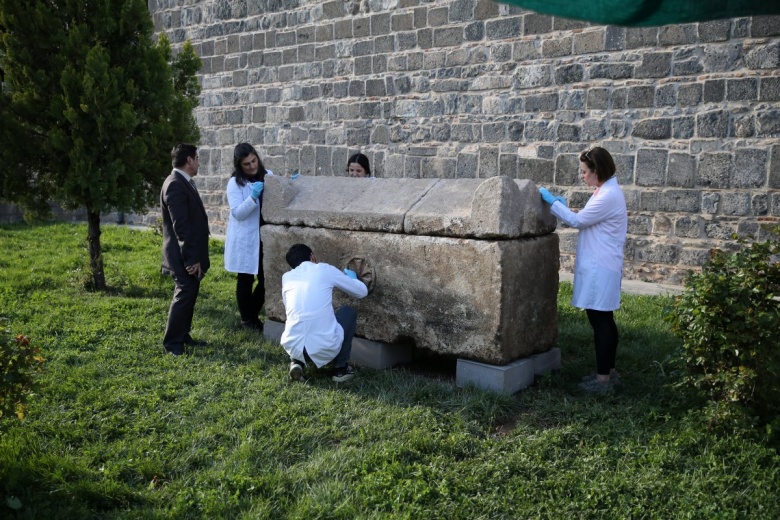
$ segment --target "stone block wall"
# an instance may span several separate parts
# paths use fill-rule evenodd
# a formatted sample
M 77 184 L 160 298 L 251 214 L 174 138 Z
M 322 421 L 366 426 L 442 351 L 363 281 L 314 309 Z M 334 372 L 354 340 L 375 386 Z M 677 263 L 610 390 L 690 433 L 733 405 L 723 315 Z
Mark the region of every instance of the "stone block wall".
M 214 233 L 224 232 L 227 210 L 224 189 L 232 167 L 232 148 L 244 140 L 256 145 L 266 166 L 278 174 L 345 175 L 347 157 L 358 150 L 367 154 L 378 177 L 480 178 L 501 175 L 534 181 L 564 195 L 575 208 L 583 206 L 589 194 L 578 178 L 578 153 L 594 145 L 605 146 L 615 157 L 630 212 L 625 277 L 679 284 L 683 273 L 704 263 L 712 246 L 730 247 L 732 233 L 755 234 L 760 222 L 780 219 L 780 17 L 742 18 L 649 28 L 603 26 L 537 14 L 487 0 L 371 0 L 355 1 L 249 0 L 148 0 L 157 30 L 166 32 L 176 47 L 189 38 L 203 61 L 201 102 L 196 115 L 201 129 L 199 186 L 207 205 Z M 563 269 L 572 268 L 577 233 L 559 228 Z
M 77 222 L 78 221 L 86 221 L 87 217 L 86 210 L 82 209 L 74 210 L 64 210 L 60 205 L 53 203 L 49 204 L 53 218 L 63 221 Z M 14 204 L 0 203 L 0 224 L 9 224 L 22 222 L 24 218 L 23 210 Z M 115 215 L 113 214 L 106 218 Z M 111 221 L 107 219 L 105 221 Z

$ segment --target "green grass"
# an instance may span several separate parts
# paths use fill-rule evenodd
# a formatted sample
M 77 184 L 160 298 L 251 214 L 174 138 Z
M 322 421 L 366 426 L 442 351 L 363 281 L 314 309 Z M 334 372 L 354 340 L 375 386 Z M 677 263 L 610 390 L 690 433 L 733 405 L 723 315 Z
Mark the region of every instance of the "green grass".
M 322 373 L 302 385 L 287 381 L 287 360 L 282 348 L 238 327 L 233 278 L 221 268 L 222 243 L 212 242 L 212 268 L 202 287 L 192 334 L 210 344 L 181 359 L 163 355 L 161 340 L 173 283 L 159 274 L 160 237 L 154 233 L 106 226 L 102 237 L 109 293 L 86 292 L 86 226 L 57 224 L 38 227 L 0 226 L 0 315 L 10 317 L 14 334 L 28 334 L 48 359 L 40 391 L 31 399 L 28 419 L 0 421 L 0 518 L 391 518 L 438 519 L 591 518 L 780 518 L 780 456 L 760 435 L 714 436 L 696 414 L 697 400 L 676 387 L 670 357 L 679 345 L 662 320 L 665 298 L 626 296 L 616 318 L 622 335 L 617 365 L 626 384 L 616 395 L 595 397 L 578 393 L 576 384 L 594 365 L 591 331 L 583 312 L 568 306 L 572 286 L 562 283 L 559 299 L 559 345 L 563 353 L 563 369 L 512 397 L 456 387 L 450 373 L 433 379 L 412 368 L 382 371 L 364 369 L 348 384 L 338 386 Z M 5 503 L 14 495 L 23 506 L 14 512 Z

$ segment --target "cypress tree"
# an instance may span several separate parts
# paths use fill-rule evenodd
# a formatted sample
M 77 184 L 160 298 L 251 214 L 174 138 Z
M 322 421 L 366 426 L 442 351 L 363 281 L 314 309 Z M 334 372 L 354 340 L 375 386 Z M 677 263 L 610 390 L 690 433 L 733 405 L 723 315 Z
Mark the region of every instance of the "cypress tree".
M 161 185 L 170 170 L 170 150 L 177 142 L 197 142 L 199 133 L 193 114 L 200 88 L 195 75 L 201 63 L 188 41 L 174 59 L 169 41 L 163 33 L 155 43 L 151 16 L 144 0 L 0 0 L 0 62 L 5 80 L 0 99 L 0 116 L 2 123 L 0 153 L 0 198 L 19 204 L 30 217 L 49 215 L 48 200 L 56 201 L 67 209 L 85 208 L 88 220 L 88 243 L 93 287 L 100 290 L 106 287 L 100 241 L 100 216 L 111 211 L 142 212 L 157 202 Z

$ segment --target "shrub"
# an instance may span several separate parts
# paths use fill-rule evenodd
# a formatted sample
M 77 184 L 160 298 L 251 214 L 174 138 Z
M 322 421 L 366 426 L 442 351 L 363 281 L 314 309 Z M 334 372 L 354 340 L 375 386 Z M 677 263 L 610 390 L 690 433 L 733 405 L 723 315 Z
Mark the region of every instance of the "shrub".
M 681 359 L 685 366 L 685 375 L 682 382 L 703 392 L 709 403 L 707 409 L 711 420 L 718 422 L 753 416 L 768 420 L 777 416 L 780 407 L 780 264 L 774 256 L 780 253 L 780 225 L 764 226 L 770 237 L 765 241 L 747 244 L 743 239 L 739 241 L 742 247 L 732 253 L 714 249 L 701 271 L 689 273 L 683 294 L 677 297 L 665 319 L 671 323 L 673 332 L 682 339 Z
M 14 337 L 6 326 L 6 320 L 1 320 L 0 328 L 0 419 L 14 414 L 20 419 L 24 419 L 27 409 L 25 397 L 33 392 L 35 385 L 34 378 L 36 374 L 42 371 L 44 361 L 39 348 L 31 346 L 29 338 L 21 335 Z

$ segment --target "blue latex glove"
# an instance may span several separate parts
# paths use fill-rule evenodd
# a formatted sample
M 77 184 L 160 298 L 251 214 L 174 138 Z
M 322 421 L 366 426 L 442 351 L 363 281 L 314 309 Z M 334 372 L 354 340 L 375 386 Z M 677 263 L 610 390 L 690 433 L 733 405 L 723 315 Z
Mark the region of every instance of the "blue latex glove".
M 299 177 L 299 173 L 295 173 L 289 178 L 292 180 L 294 180 L 298 178 Z
M 559 195 L 554 197 L 554 200 L 557 201 L 561 202 L 564 206 L 568 207 L 566 201 L 563 197 Z
M 264 182 L 256 182 L 252 184 L 252 188 L 251 197 L 255 200 L 257 200 L 264 188 Z
M 345 268 L 344 271 L 343 269 L 344 274 L 353 279 L 357 279 L 357 275 L 354 271 Z
M 543 200 L 550 205 L 552 205 L 556 199 L 555 198 L 546 188 L 541 187 L 540 186 L 539 191 Z

